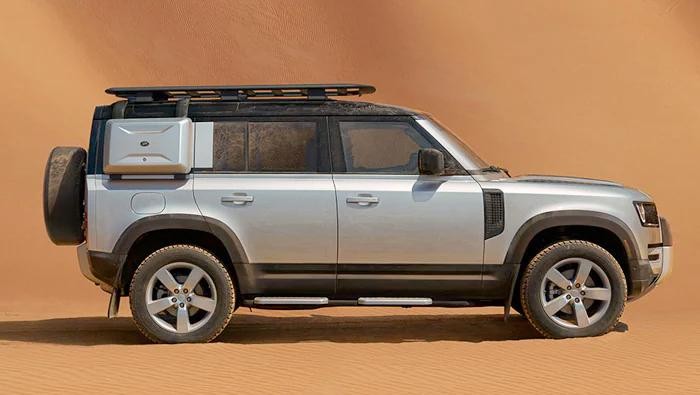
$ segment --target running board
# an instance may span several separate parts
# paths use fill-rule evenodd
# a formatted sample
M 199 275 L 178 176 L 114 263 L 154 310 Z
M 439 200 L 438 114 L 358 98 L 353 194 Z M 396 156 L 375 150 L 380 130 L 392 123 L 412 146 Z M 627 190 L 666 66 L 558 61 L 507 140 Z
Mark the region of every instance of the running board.
M 328 305 L 328 297 L 256 297 L 254 300 L 254 304 L 259 305 Z
M 357 300 L 358 305 L 379 306 L 429 306 L 433 303 L 431 298 L 406 298 L 384 297 L 362 297 Z

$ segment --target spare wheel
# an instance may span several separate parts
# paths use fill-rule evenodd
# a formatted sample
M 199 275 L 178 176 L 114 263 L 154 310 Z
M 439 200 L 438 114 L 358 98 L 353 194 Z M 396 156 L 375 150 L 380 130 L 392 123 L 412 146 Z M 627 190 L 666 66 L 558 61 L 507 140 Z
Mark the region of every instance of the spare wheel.
M 56 147 L 50 153 L 45 169 L 43 195 L 44 219 L 48 235 L 53 242 L 58 245 L 77 245 L 85 241 L 84 230 L 85 164 L 87 155 L 85 149 L 78 147 Z

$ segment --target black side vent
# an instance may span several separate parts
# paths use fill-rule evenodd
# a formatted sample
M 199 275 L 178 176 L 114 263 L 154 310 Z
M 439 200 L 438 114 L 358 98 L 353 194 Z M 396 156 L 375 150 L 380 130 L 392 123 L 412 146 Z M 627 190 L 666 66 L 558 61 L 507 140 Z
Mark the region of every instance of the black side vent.
M 485 239 L 488 239 L 498 235 L 504 231 L 505 213 L 503 192 L 496 189 L 484 189 L 483 193 L 484 199 Z

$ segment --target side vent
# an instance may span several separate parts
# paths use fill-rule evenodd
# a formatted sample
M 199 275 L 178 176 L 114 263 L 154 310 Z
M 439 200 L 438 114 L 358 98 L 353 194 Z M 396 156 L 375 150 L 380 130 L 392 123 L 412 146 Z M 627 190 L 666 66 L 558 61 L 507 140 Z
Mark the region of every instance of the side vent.
M 484 239 L 489 239 L 502 233 L 504 229 L 505 216 L 504 199 L 502 191 L 495 189 L 484 189 L 483 193 L 484 199 L 485 234 Z

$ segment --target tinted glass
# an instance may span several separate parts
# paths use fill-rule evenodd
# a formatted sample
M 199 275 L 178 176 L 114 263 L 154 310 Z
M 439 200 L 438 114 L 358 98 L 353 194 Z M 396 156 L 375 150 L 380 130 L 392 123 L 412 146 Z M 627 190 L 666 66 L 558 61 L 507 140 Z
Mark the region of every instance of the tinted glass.
M 213 170 L 225 172 L 315 172 L 319 171 L 319 136 L 316 122 L 303 121 L 285 122 L 252 122 L 214 122 L 213 151 Z
M 248 166 L 250 171 L 313 172 L 317 171 L 318 145 L 316 122 L 249 122 Z
M 246 170 L 245 151 L 246 122 L 218 122 L 214 124 L 213 147 L 213 170 L 218 171 L 242 171 Z
M 432 148 L 431 144 L 409 124 L 404 122 L 344 122 L 340 121 L 339 126 L 344 156 L 346 171 L 357 173 L 369 173 L 418 174 L 418 151 L 422 148 Z

